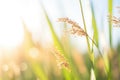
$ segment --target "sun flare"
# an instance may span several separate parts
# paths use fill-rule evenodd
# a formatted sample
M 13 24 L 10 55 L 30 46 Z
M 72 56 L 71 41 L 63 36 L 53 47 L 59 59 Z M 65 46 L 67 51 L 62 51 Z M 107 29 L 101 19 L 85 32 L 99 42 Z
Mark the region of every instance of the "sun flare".
M 16 47 L 22 43 L 24 35 L 24 33 L 22 25 L 18 19 L 12 18 L 8 18 L 10 19 L 2 20 L 2 25 L 0 22 L 0 47 L 3 48 L 11 49 Z
M 34 33 L 36 38 L 36 34 L 39 34 L 36 31 L 40 30 L 38 28 L 40 25 L 40 16 L 39 16 L 41 12 L 38 10 L 40 10 L 39 7 L 37 0 L 6 0 L 8 1 L 4 0 L 0 0 L 0 66 L 2 62 L 3 63 L 7 62 L 10 63 L 11 61 L 16 62 L 17 62 L 17 61 L 24 50 L 23 48 L 26 48 L 24 47 L 27 42 L 25 42 L 26 37 L 25 34 L 26 34 L 24 26 L 23 22 L 24 23 L 25 23 L 26 26 L 25 26 L 31 33 L 32 34 Z
M 19 10 L 19 6 L 16 4 L 18 3 L 14 1 L 14 0 L 10 1 L 9 3 L 9 0 L 6 4 L 6 1 L 0 1 L 0 11 L 1 9 L 0 14 L 0 50 L 1 48 L 6 49 L 12 49 L 18 46 L 22 43 L 24 37 L 24 33 L 23 26 L 21 22 Z

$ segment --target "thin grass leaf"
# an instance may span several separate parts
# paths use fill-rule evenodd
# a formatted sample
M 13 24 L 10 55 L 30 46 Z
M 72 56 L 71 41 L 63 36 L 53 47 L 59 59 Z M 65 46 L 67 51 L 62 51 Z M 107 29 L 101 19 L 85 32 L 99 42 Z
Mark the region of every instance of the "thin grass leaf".
M 58 38 L 53 29 L 53 26 L 44 8 L 43 7 L 47 21 L 48 22 L 52 34 L 53 40 L 54 40 L 54 45 L 58 47 L 56 49 L 61 53 L 63 54 L 65 54 L 65 52 Z M 78 73 L 75 72 L 75 70 L 73 74 L 72 71 L 75 69 L 72 66 L 74 66 L 74 64 L 72 62 L 71 58 L 70 59 L 68 55 L 64 55 L 66 57 L 67 56 L 68 57 L 67 59 L 68 59 L 68 61 L 71 61 L 70 63 L 70 66 L 72 69 L 71 70 L 72 70 L 71 73 L 71 74 L 69 69 L 67 71 L 63 68 L 62 72 L 63 72 L 63 75 L 66 80 L 72 80 L 74 76 L 77 76 L 75 77 L 76 80 L 80 79 L 80 76 L 78 75 Z M 69 58 L 69 59 L 68 58 Z
M 92 58 L 91 61 L 92 66 L 94 64 L 94 55 L 91 51 L 89 40 L 89 38 L 88 40 L 89 36 L 86 36 L 87 43 L 88 47 L 89 54 L 88 54 L 90 58 Z M 85 32 L 87 33 L 86 25 L 85 22 L 83 10 L 82 6 L 82 2 L 83 1 L 79 0 L 81 11 L 83 21 Z M 90 68 L 93 69 L 94 72 L 94 66 L 93 66 Z M 91 71 L 91 77 L 93 75 Z M 95 76 L 94 74 L 94 78 L 95 80 Z M 92 80 L 92 78 L 90 79 Z M 94 20 L 94 22 L 95 22 L 95 21 Z M 95 25 L 95 24 L 94 23 L 94 25 Z M 90 37 L 90 39 L 91 39 L 91 38 Z M 93 40 L 92 39 L 92 41 L 93 41 Z M 92 57 L 92 56 L 93 56 L 93 57 Z
M 94 39 L 92 40 L 96 39 L 95 40 L 97 47 L 99 46 L 99 40 L 98 42 L 99 38 L 99 35 L 97 25 L 94 12 L 93 4 L 94 3 L 90 0 L 90 5 L 92 13 L 92 25 L 94 32 L 93 37 L 94 35 Z
M 59 53 L 64 54 L 65 58 L 68 56 L 66 55 L 62 45 L 57 36 L 53 28 L 53 26 L 50 20 L 46 11 L 42 5 L 43 12 L 44 10 L 45 17 L 50 28 L 50 29 L 54 43 L 55 48 L 57 49 Z M 64 76 L 66 79 L 71 80 L 72 75 L 71 77 L 69 71 L 70 72 L 71 71 L 67 68 L 66 67 L 67 72 L 64 72 L 64 70 L 62 71 L 64 74 Z M 69 75 L 70 79 L 68 79 L 67 75 L 68 77 Z M 62 65 L 63 65 L 63 64 L 62 63 Z M 65 66 L 64 65 L 64 67 L 65 67 Z
M 109 42 L 111 49 L 112 47 L 112 25 L 111 18 L 113 17 L 110 17 L 109 26 Z M 111 16 L 112 16 L 112 12 L 113 4 L 112 5 L 113 1 L 114 0 L 108 0 L 108 11 L 110 15 Z
M 56 49 L 60 51 L 60 53 L 65 54 L 65 52 L 62 45 L 59 40 L 53 28 L 53 26 L 50 20 L 50 18 L 49 18 L 47 13 L 43 6 L 42 5 L 43 12 L 44 10 L 45 17 L 49 26 L 52 36 L 54 43 L 54 44 L 56 48 Z
M 81 11 L 80 9 L 83 21 L 84 27 L 85 32 L 87 33 L 86 25 L 85 21 L 84 16 L 82 5 L 82 1 L 80 0 L 79 1 L 80 7 Z M 91 53 L 91 51 L 90 48 L 91 50 L 89 40 L 87 35 L 86 37 L 86 40 L 88 48 L 88 52 Z
M 109 26 L 108 25 L 109 29 L 109 41 L 110 47 L 112 50 L 112 20 L 111 22 L 112 18 L 113 17 L 110 17 Z M 110 15 L 111 16 L 112 16 L 113 3 L 113 0 L 108 0 L 108 11 Z M 112 74 L 111 75 L 111 70 L 109 67 L 108 71 L 108 79 L 111 80 Z M 110 67 L 110 63 L 108 63 L 109 66 Z

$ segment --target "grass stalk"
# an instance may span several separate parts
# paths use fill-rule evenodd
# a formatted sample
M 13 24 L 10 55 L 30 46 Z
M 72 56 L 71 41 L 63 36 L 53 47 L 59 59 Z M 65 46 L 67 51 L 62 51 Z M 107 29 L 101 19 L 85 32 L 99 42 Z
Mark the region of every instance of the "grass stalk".
M 92 14 L 92 25 L 94 32 L 94 36 L 93 41 L 94 39 L 98 48 L 99 46 L 99 40 L 98 42 L 99 38 L 99 35 L 97 25 L 95 17 L 94 7 L 93 9 L 94 5 L 93 7 L 93 2 L 90 0 L 90 6 Z
M 108 25 L 109 29 L 109 42 L 111 50 L 112 50 L 112 23 L 111 18 L 113 17 L 110 17 L 109 26 Z M 114 0 L 108 0 L 108 11 L 110 16 L 112 16 L 113 4 L 112 5 L 113 1 Z M 110 68 L 108 70 L 107 76 L 108 74 L 108 80 L 111 80 L 112 77 L 111 70 Z M 109 62 L 108 66 L 109 64 L 109 67 L 110 67 L 111 63 Z
M 54 43 L 54 44 L 56 48 L 57 49 L 63 54 L 65 55 L 65 52 L 62 45 L 59 40 L 53 28 L 53 26 L 46 12 L 46 11 L 42 5 L 43 12 L 44 10 L 45 17 L 49 26 L 52 36 Z
M 98 52 L 99 52 L 101 57 L 103 58 L 102 52 L 100 50 L 98 46 L 90 36 L 87 37 L 92 41 L 92 42 L 98 50 Z
M 109 26 L 109 42 L 111 49 L 112 47 L 112 23 L 111 19 L 112 17 L 110 17 Z M 108 0 L 108 11 L 110 15 L 111 16 L 112 16 L 112 4 L 113 0 Z
M 96 80 L 95 74 L 94 71 L 94 55 L 91 51 L 89 40 L 87 35 L 86 37 L 88 47 L 89 55 L 91 62 L 91 63 L 93 66 L 92 65 L 91 70 L 93 70 L 93 74 L 92 72 L 90 72 L 90 76 L 92 76 L 90 77 L 94 76 L 94 80 Z M 85 21 L 84 16 L 82 5 L 82 4 L 81 0 L 79 0 L 81 11 L 83 21 L 84 27 L 85 32 L 87 33 L 86 25 Z M 92 41 L 93 41 L 93 40 L 92 39 Z M 93 78 L 91 78 L 91 79 L 92 79 Z
M 81 10 L 82 20 L 83 18 L 84 29 L 87 34 L 86 24 L 85 22 L 84 15 L 82 5 L 82 4 L 81 0 L 79 0 Z M 90 49 L 90 45 L 89 40 L 87 35 L 86 37 L 87 43 L 89 54 L 91 52 Z

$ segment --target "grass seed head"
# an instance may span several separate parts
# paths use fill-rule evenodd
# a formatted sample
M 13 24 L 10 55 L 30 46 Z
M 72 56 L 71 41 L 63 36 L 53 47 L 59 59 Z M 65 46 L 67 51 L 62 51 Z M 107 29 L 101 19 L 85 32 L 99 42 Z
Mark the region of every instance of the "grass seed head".
M 59 68 L 60 69 L 64 68 L 68 70 L 70 73 L 71 71 L 70 66 L 68 61 L 66 59 L 63 54 L 58 51 L 59 50 L 54 49 L 54 54 L 56 58 L 57 64 L 57 65 Z
M 69 32 L 72 34 L 75 34 L 79 36 L 87 36 L 87 33 L 77 24 L 79 23 L 75 23 L 77 22 L 70 20 L 72 19 L 66 18 L 58 18 L 58 22 L 64 22 L 72 25 L 72 27 Z

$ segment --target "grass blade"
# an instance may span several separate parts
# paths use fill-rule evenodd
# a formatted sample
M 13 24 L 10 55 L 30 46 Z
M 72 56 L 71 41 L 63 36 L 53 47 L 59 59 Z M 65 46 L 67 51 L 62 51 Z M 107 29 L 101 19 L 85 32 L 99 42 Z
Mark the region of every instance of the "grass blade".
M 54 44 L 56 48 L 56 49 L 60 51 L 60 53 L 65 54 L 65 52 L 62 45 L 59 40 L 53 28 L 53 26 L 50 20 L 50 18 L 49 18 L 47 13 L 43 6 L 42 5 L 43 12 L 44 10 L 45 17 L 49 26 L 52 36 L 54 43 Z
M 43 12 L 44 10 L 45 17 L 49 26 L 52 36 L 54 43 L 54 45 L 59 52 L 59 53 L 64 55 L 65 59 L 67 57 L 68 59 L 68 56 L 66 55 L 63 47 L 56 34 L 53 28 L 53 26 L 50 20 L 46 11 L 42 5 Z M 65 71 L 67 70 L 62 67 L 63 68 L 62 73 L 63 71 L 63 76 L 66 78 L 64 79 L 71 80 L 72 75 L 71 77 L 70 75 L 72 74 L 69 72 L 70 70 Z M 68 77 L 69 75 L 69 79 Z
M 93 34 L 97 47 L 99 46 L 99 40 L 98 42 L 99 38 L 99 35 L 97 25 L 94 12 L 93 4 L 94 3 L 90 0 L 90 4 L 92 13 L 92 25 L 94 32 L 94 36 Z
M 81 0 L 79 0 L 81 11 L 83 21 L 84 27 L 85 32 L 87 33 L 86 25 L 85 21 L 84 16 L 82 5 L 82 4 Z M 88 47 L 88 52 L 91 53 L 90 49 L 90 45 L 88 37 L 86 36 L 87 43 Z
M 112 23 L 110 18 L 110 21 L 109 21 L 109 43 L 111 48 L 112 48 Z M 113 3 L 113 0 L 108 0 L 108 12 L 109 12 L 110 16 L 112 16 L 112 3 Z M 110 17 L 111 18 L 111 17 Z

